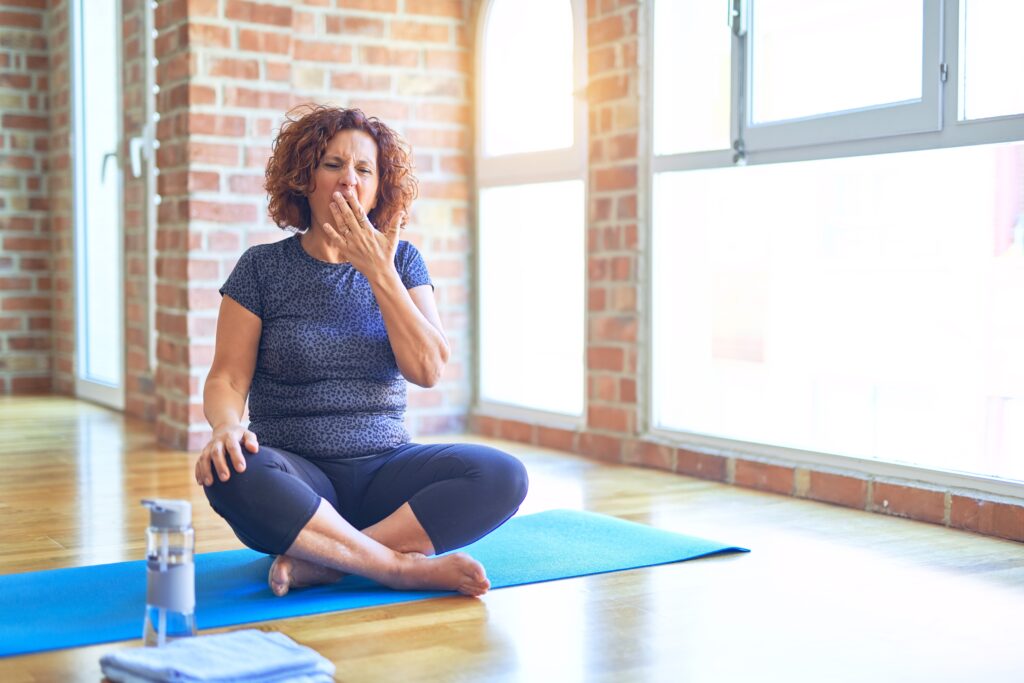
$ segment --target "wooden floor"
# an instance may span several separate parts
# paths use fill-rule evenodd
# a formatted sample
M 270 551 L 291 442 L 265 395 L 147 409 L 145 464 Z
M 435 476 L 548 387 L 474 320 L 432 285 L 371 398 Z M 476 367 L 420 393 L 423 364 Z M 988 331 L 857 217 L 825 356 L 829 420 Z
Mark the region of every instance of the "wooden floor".
M 749 547 L 753 552 L 660 567 L 497 590 L 479 599 L 456 597 L 264 623 L 260 627 L 283 632 L 334 660 L 342 681 L 1024 681 L 1024 544 L 641 469 L 597 464 L 572 456 L 510 443 L 498 444 L 525 460 L 533 483 L 522 513 L 562 507 L 597 511 L 666 529 Z M 0 574 L 141 558 L 146 514 L 137 501 L 145 495 L 193 500 L 198 552 L 241 547 L 223 522 L 209 508 L 190 474 L 194 455 L 157 448 L 149 426 L 88 404 L 60 398 L 0 399 Z M 100 655 L 134 642 L 0 659 L 0 681 L 98 681 Z

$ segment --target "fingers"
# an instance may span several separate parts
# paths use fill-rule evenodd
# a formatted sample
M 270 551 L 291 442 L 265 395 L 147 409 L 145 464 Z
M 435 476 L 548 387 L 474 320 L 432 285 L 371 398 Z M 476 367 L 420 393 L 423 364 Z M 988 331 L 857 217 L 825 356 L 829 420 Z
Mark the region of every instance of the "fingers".
M 207 444 L 196 463 L 195 470 L 195 477 L 198 484 L 205 486 L 210 486 L 214 483 L 213 474 L 214 470 L 219 481 L 225 482 L 230 479 L 232 466 L 237 474 L 246 471 L 247 461 L 241 447 L 251 453 L 257 453 L 260 448 L 255 434 L 247 430 L 240 441 L 231 440 L 223 441 L 216 439 Z
M 227 448 L 228 454 L 236 472 L 240 473 L 244 471 L 246 466 L 245 459 L 241 450 L 240 442 L 232 440 L 227 443 Z M 230 469 L 227 465 L 227 459 L 225 459 L 223 473 L 227 476 L 221 476 L 221 481 L 226 481 L 230 476 Z
M 348 208 L 355 222 L 358 227 L 368 228 L 372 227 L 361 205 L 355 192 L 351 190 L 347 190 L 343 193 L 336 193 L 336 202 L 337 200 L 337 195 L 341 194 L 342 203 Z
M 252 432 L 247 430 L 244 434 L 243 439 L 243 443 L 248 451 L 254 453 L 258 452 L 259 446 L 256 435 Z
M 399 240 L 400 234 L 405 222 L 406 216 L 406 211 L 399 211 L 394 217 L 386 236 L 388 240 L 389 246 L 394 247 Z

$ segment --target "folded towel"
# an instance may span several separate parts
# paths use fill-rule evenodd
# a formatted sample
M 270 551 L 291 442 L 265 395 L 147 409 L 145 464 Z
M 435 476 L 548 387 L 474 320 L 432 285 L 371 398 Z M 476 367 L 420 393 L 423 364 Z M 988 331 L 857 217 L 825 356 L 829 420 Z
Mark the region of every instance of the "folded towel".
M 314 650 L 296 643 L 282 633 L 249 629 L 225 633 L 193 637 L 176 640 L 163 647 L 136 647 L 106 655 L 101 658 L 101 669 L 105 676 L 116 683 L 178 682 L 183 683 L 226 683 L 239 681 L 264 683 L 285 682 L 323 683 L 333 681 L 335 666 Z

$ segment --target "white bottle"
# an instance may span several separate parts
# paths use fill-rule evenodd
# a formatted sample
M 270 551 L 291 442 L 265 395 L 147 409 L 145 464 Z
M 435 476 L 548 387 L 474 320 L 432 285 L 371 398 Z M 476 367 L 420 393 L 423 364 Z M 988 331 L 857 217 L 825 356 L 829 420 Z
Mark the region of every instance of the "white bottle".
M 171 641 L 196 635 L 195 614 L 194 534 L 191 522 L 191 504 L 181 500 L 147 499 L 141 503 L 150 509 L 150 524 L 147 530 L 147 597 L 143 637 L 145 646 L 162 646 Z

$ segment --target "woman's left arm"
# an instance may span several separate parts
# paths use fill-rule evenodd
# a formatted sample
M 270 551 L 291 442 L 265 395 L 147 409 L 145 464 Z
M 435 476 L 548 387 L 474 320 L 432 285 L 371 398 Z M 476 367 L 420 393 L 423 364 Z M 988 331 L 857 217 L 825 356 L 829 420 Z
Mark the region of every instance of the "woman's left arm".
M 450 348 L 442 326 L 431 285 L 424 285 L 406 289 L 397 271 L 392 269 L 376 273 L 368 278 L 381 311 L 399 370 L 408 381 L 423 387 L 433 387 L 440 379 L 450 354 Z

